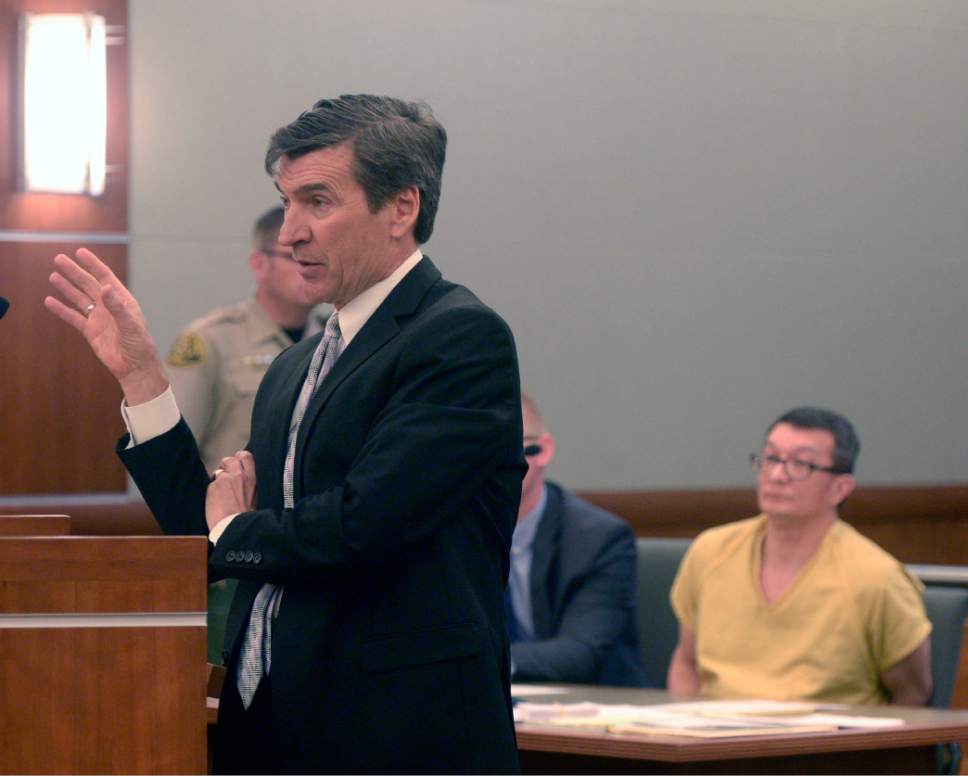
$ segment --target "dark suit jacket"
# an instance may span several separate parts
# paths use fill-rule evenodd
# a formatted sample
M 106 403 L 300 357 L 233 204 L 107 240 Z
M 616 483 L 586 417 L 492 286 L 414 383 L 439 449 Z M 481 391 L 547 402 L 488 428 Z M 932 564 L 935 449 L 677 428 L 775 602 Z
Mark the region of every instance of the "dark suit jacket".
M 340 356 L 311 401 L 298 434 L 294 474 L 295 509 L 283 511 L 282 476 L 290 416 L 320 334 L 287 349 L 271 365 L 256 396 L 249 447 L 257 464 L 257 510 L 236 516 L 210 554 L 210 568 L 215 574 L 241 578 L 225 629 L 230 681 L 253 598 L 264 581 L 286 584 L 272 632 L 271 703 L 285 771 L 344 771 L 506 772 L 518 769 L 508 686 L 509 667 L 502 594 L 508 573 L 509 548 L 524 469 L 518 372 L 513 339 L 505 323 L 464 288 L 445 281 L 426 257 L 401 281 Z M 204 502 L 207 477 L 188 428 L 183 422 L 165 435 L 119 453 L 166 533 L 205 534 Z
M 636 580 L 636 552 L 633 532 L 626 522 L 579 498 L 554 483 L 548 482 L 546 507 L 534 541 L 530 579 L 532 610 L 536 641 L 512 643 L 511 652 L 517 680 L 608 684 L 627 686 L 648 686 L 647 678 L 639 657 L 635 602 Z

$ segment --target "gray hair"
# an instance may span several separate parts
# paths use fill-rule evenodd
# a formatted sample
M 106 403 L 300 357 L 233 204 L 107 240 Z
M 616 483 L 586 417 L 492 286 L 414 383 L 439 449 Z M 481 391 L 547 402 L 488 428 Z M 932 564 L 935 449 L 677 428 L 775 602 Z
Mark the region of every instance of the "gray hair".
M 275 174 L 277 164 L 282 157 L 293 159 L 314 151 L 351 141 L 356 161 L 354 176 L 365 193 L 370 211 L 375 213 L 404 187 L 415 186 L 420 192 L 420 210 L 414 229 L 414 237 L 419 244 L 430 238 L 439 201 L 447 138 L 445 128 L 434 118 L 429 105 L 421 102 L 409 102 L 394 98 L 362 94 L 321 100 L 291 123 L 277 130 L 271 137 L 265 160 L 266 171 L 271 175 Z

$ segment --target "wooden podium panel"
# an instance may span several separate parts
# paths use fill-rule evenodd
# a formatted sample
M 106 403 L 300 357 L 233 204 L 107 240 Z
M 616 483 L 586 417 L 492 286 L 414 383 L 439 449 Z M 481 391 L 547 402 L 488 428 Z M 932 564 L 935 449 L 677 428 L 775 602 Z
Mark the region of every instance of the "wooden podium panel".
M 0 537 L 15 536 L 63 536 L 70 534 L 70 518 L 66 515 L 0 515 Z
M 206 540 L 201 537 L 30 537 L 0 539 L 0 742 L 0 773 L 204 773 L 206 769 Z

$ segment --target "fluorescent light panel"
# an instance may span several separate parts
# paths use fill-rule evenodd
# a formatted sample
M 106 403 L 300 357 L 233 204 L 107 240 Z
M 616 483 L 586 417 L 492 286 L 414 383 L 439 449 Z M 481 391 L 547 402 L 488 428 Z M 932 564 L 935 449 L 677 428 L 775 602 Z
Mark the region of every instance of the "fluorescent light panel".
M 99 195 L 104 192 L 106 141 L 106 30 L 104 17 L 96 14 L 42 14 L 26 13 L 21 16 L 21 71 L 23 76 L 22 183 L 25 190 Z

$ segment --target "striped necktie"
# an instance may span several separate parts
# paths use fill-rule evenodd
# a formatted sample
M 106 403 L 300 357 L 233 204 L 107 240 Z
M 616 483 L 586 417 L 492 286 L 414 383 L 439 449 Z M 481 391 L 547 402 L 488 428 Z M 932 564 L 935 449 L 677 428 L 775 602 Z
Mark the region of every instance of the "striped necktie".
M 237 672 L 237 684 L 244 708 L 248 709 L 262 677 L 271 671 L 271 622 L 281 599 L 283 586 L 265 582 L 260 589 L 253 603 L 240 654 Z M 315 390 L 329 372 L 344 346 L 339 326 L 337 312 L 333 312 L 326 324 L 323 336 L 315 351 L 290 420 L 287 451 L 283 474 L 283 487 L 284 509 L 294 508 L 293 486 L 295 453 L 299 428 Z

